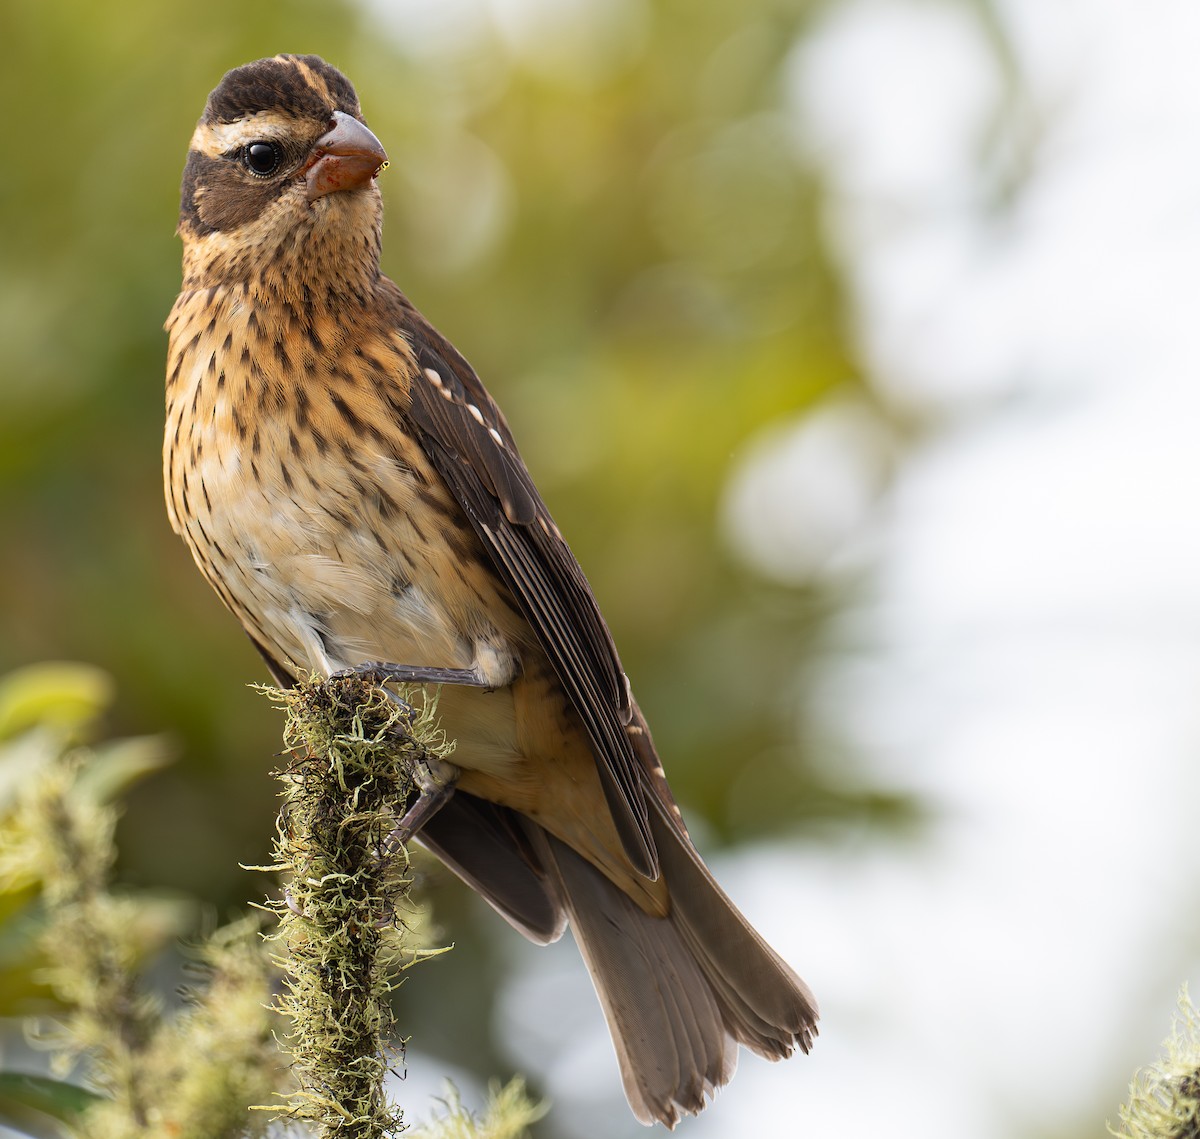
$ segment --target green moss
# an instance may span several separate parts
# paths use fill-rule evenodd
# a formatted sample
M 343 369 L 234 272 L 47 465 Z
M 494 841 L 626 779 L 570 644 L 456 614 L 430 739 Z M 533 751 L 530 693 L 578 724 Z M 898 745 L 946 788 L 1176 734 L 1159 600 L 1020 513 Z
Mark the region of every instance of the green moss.
M 1152 1065 L 1138 1071 L 1132 1081 L 1129 1101 L 1119 1110 L 1120 1130 L 1109 1128 L 1110 1133 L 1120 1139 L 1200 1139 L 1200 1015 L 1192 1004 L 1185 987 L 1181 994 L 1171 1036 L 1165 1041 L 1165 1055 Z
M 488 1100 L 481 1115 L 476 1115 L 465 1108 L 456 1088 L 451 1085 L 444 1101 L 444 1110 L 430 1122 L 411 1133 L 411 1139 L 520 1139 L 527 1134 L 527 1128 L 546 1114 L 547 1106 L 530 1099 L 523 1080 L 517 1077 L 504 1086 L 494 1083 L 490 1086 Z
M 306 681 L 290 691 L 267 690 L 288 714 L 284 737 L 293 759 L 279 774 L 284 795 L 272 867 L 287 874 L 287 894 L 272 906 L 280 921 L 275 939 L 286 980 L 277 1006 L 292 1022 L 284 1040 L 299 1088 L 290 1094 L 281 1115 L 317 1125 L 319 1135 L 369 1139 L 401 1133 L 403 1115 L 384 1095 L 384 1080 L 394 1060 L 395 1025 L 388 997 L 405 967 L 432 953 L 408 934 L 405 918 L 411 911 L 407 852 L 388 838 L 413 791 L 411 773 L 415 760 L 448 755 L 453 748 L 435 722 L 435 701 L 420 690 L 404 690 L 402 703 L 363 679 L 349 678 L 325 682 Z

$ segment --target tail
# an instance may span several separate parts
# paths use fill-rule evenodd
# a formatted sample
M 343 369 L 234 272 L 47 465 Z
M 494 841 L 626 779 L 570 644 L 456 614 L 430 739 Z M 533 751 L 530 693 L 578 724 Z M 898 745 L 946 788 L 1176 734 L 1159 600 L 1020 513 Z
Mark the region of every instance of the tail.
M 733 1078 L 739 1042 L 772 1061 L 791 1055 L 797 1045 L 807 1053 L 816 1032 L 817 1006 L 805 983 L 776 955 L 719 888 L 688 839 L 673 823 L 665 807 L 650 796 L 652 833 L 671 900 L 671 911 L 663 918 L 650 916 L 595 868 L 561 842 L 544 832 L 543 859 L 556 875 L 574 934 L 592 977 L 614 1041 L 627 1096 L 634 1113 L 642 1123 L 661 1122 L 673 1128 L 682 1113 L 697 1114 L 713 1092 Z

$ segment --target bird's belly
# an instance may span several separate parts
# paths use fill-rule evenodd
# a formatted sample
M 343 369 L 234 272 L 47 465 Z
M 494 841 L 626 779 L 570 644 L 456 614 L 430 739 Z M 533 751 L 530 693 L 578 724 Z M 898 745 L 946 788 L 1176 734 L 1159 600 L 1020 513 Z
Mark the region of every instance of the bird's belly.
M 357 451 L 359 469 L 348 469 L 344 462 L 275 468 L 214 440 L 191 467 L 191 483 L 202 485 L 205 508 L 180 519 L 198 561 L 254 637 L 273 655 L 290 667 L 324 675 L 368 661 L 480 671 L 496 690 L 445 689 L 440 706 L 444 727 L 457 744 L 455 761 L 467 767 L 499 774 L 520 761 L 510 684 L 521 668 L 521 641 L 529 635 L 502 586 L 487 569 L 483 553 L 460 513 L 442 506 L 440 481 L 430 490 L 434 472 L 417 472 L 365 447 Z M 273 453 L 264 437 L 259 453 Z M 270 425 L 258 425 L 265 437 Z

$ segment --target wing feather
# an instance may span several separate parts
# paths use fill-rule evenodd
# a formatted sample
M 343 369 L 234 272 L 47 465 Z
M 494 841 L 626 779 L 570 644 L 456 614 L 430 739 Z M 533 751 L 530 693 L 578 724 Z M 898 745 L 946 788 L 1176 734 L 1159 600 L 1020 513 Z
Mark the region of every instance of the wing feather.
M 427 454 L 468 517 L 493 562 L 538 637 L 588 735 L 609 806 L 627 853 L 639 872 L 657 878 L 657 860 L 645 802 L 647 784 L 627 729 L 633 714 L 629 689 L 613 640 L 586 578 L 542 501 L 519 454 L 504 417 L 465 359 L 397 292 L 402 330 L 419 365 L 411 386 L 408 413 Z

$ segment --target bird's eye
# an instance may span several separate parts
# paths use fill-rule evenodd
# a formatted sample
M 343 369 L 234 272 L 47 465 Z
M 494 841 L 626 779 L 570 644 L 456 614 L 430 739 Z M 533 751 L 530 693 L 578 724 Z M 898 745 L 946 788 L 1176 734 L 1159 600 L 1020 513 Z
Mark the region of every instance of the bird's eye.
M 265 177 L 271 175 L 279 168 L 282 160 L 282 154 L 278 145 L 272 142 L 258 141 L 247 144 L 242 150 L 242 160 L 247 169 L 256 176 Z

